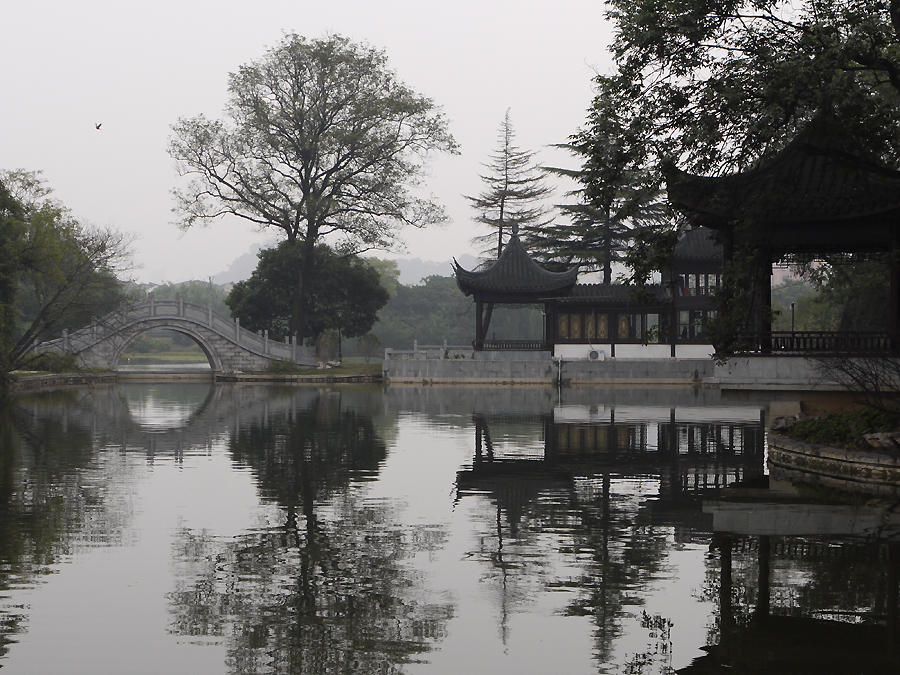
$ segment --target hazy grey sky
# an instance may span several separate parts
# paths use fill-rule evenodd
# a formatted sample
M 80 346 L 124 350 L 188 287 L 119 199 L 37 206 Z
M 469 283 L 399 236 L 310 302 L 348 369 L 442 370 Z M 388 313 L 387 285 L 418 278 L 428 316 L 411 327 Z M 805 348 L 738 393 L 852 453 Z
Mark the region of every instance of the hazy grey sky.
M 314 39 L 333 32 L 384 50 L 399 79 L 442 106 L 462 154 L 433 161 L 427 186 L 452 218 L 447 227 L 405 232 L 408 256 L 440 261 L 472 251 L 469 240 L 479 232 L 472 221 L 473 212 L 462 195 L 480 193 L 482 165 L 497 146 L 498 129 L 508 108 L 520 148 L 537 152 L 541 163 L 572 166 L 578 163 L 548 145 L 563 142 L 583 124 L 591 97 L 591 80 L 596 71 L 608 72 L 611 34 L 601 1 L 459 0 L 445 3 L 399 0 L 366 1 L 239 0 L 1 0 L 4 34 L 0 49 L 3 71 L 0 113 L 0 169 L 40 170 L 57 197 L 84 221 L 137 234 L 135 277 L 141 281 L 178 281 L 215 275 L 256 242 L 276 239 L 235 218 L 182 234 L 174 225 L 172 189 L 180 180 L 166 149 L 172 125 L 179 117 L 206 116 L 220 119 L 227 96 L 228 73 L 261 56 L 291 31 Z

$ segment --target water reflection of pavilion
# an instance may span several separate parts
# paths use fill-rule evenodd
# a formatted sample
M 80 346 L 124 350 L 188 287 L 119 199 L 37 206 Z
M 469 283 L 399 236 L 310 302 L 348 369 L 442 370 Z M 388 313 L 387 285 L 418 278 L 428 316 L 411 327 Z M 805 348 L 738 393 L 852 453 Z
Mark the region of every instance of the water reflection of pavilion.
M 888 504 L 855 505 L 822 503 L 804 496 L 787 485 L 777 489 L 736 491 L 704 505 L 704 511 L 713 517 L 713 545 L 719 554 L 718 604 L 719 608 L 719 643 L 705 648 L 707 654 L 677 672 L 687 675 L 728 672 L 757 674 L 854 673 L 865 675 L 900 671 L 900 515 Z
M 491 504 L 483 516 L 493 515 L 493 548 L 481 550 L 482 559 L 493 568 L 500 588 L 502 633 L 517 596 L 510 588 L 526 583 L 523 570 L 550 564 L 540 556 L 553 557 L 542 540 L 547 533 L 559 537 L 559 553 L 572 552 L 581 568 L 574 597 L 563 611 L 570 616 L 593 616 L 595 657 L 599 663 L 609 663 L 634 601 L 633 590 L 662 571 L 672 532 L 677 542 L 710 541 L 711 517 L 702 510 L 703 500 L 720 488 L 761 475 L 764 470 L 764 410 L 755 406 L 690 405 L 689 397 L 672 406 L 643 404 L 639 399 L 603 406 L 586 402 L 552 407 L 546 412 L 474 412 L 475 445 L 472 466 L 457 473 L 458 495 L 480 495 Z M 572 581 L 559 580 L 547 583 L 566 585 Z
M 659 407 L 627 406 L 613 407 L 559 406 L 547 414 L 474 414 L 475 442 L 472 468 L 458 472 L 457 485 L 460 492 L 475 491 L 490 493 L 513 525 L 540 491 L 553 488 L 585 492 L 577 486 L 597 476 L 652 477 L 659 479 L 658 509 L 692 507 L 695 516 L 700 514 L 700 499 L 709 492 L 762 474 L 764 453 L 764 410 L 755 408 Z M 528 444 L 496 444 L 492 429 L 530 427 L 541 440 Z

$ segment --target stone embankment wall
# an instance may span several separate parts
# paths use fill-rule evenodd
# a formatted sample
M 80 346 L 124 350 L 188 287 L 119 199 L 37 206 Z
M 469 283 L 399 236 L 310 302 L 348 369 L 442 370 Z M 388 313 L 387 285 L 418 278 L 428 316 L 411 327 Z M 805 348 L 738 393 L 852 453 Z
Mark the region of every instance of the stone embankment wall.
M 67 386 L 111 384 L 117 382 L 117 373 L 86 374 L 68 373 L 35 376 L 31 375 L 14 379 L 10 386 L 10 391 L 26 391 L 57 388 Z
M 383 366 L 384 379 L 393 384 L 520 384 L 525 385 L 640 384 L 695 385 L 712 375 L 714 363 L 709 359 L 607 360 L 528 360 L 524 358 L 498 360 L 480 359 L 386 359 Z
M 829 390 L 844 389 L 836 383 L 825 379 L 816 366 L 815 360 L 800 356 L 752 356 L 750 357 L 733 357 L 721 364 L 715 363 L 711 376 L 705 379 L 704 385 L 730 389 L 765 390 L 781 389 L 808 390 L 812 389 Z
M 808 443 L 792 439 L 770 432 L 768 458 L 771 477 L 783 480 L 795 480 L 850 491 L 895 498 L 900 496 L 900 456 L 885 452 L 842 449 Z

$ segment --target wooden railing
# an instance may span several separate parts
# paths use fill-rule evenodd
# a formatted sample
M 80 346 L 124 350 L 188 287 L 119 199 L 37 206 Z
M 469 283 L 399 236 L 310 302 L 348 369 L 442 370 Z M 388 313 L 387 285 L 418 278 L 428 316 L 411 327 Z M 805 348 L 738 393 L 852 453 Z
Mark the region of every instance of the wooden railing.
M 737 335 L 734 352 L 742 354 L 848 354 L 846 355 L 888 353 L 897 346 L 889 333 L 883 332 L 788 331 Z

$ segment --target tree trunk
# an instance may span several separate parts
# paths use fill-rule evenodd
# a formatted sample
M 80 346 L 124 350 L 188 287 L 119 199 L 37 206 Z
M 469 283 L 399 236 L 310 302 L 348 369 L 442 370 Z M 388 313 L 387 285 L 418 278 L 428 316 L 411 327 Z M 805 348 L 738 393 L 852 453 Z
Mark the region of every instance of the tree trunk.
M 292 289 L 290 327 L 290 332 L 296 339 L 298 344 L 302 344 L 303 338 L 310 337 L 306 334 L 308 329 L 305 319 L 306 296 L 310 287 L 310 279 L 315 267 L 314 260 L 317 237 L 313 227 L 309 227 L 305 238 L 293 241 L 295 246 L 302 246 L 300 264 L 297 268 L 294 288 Z

